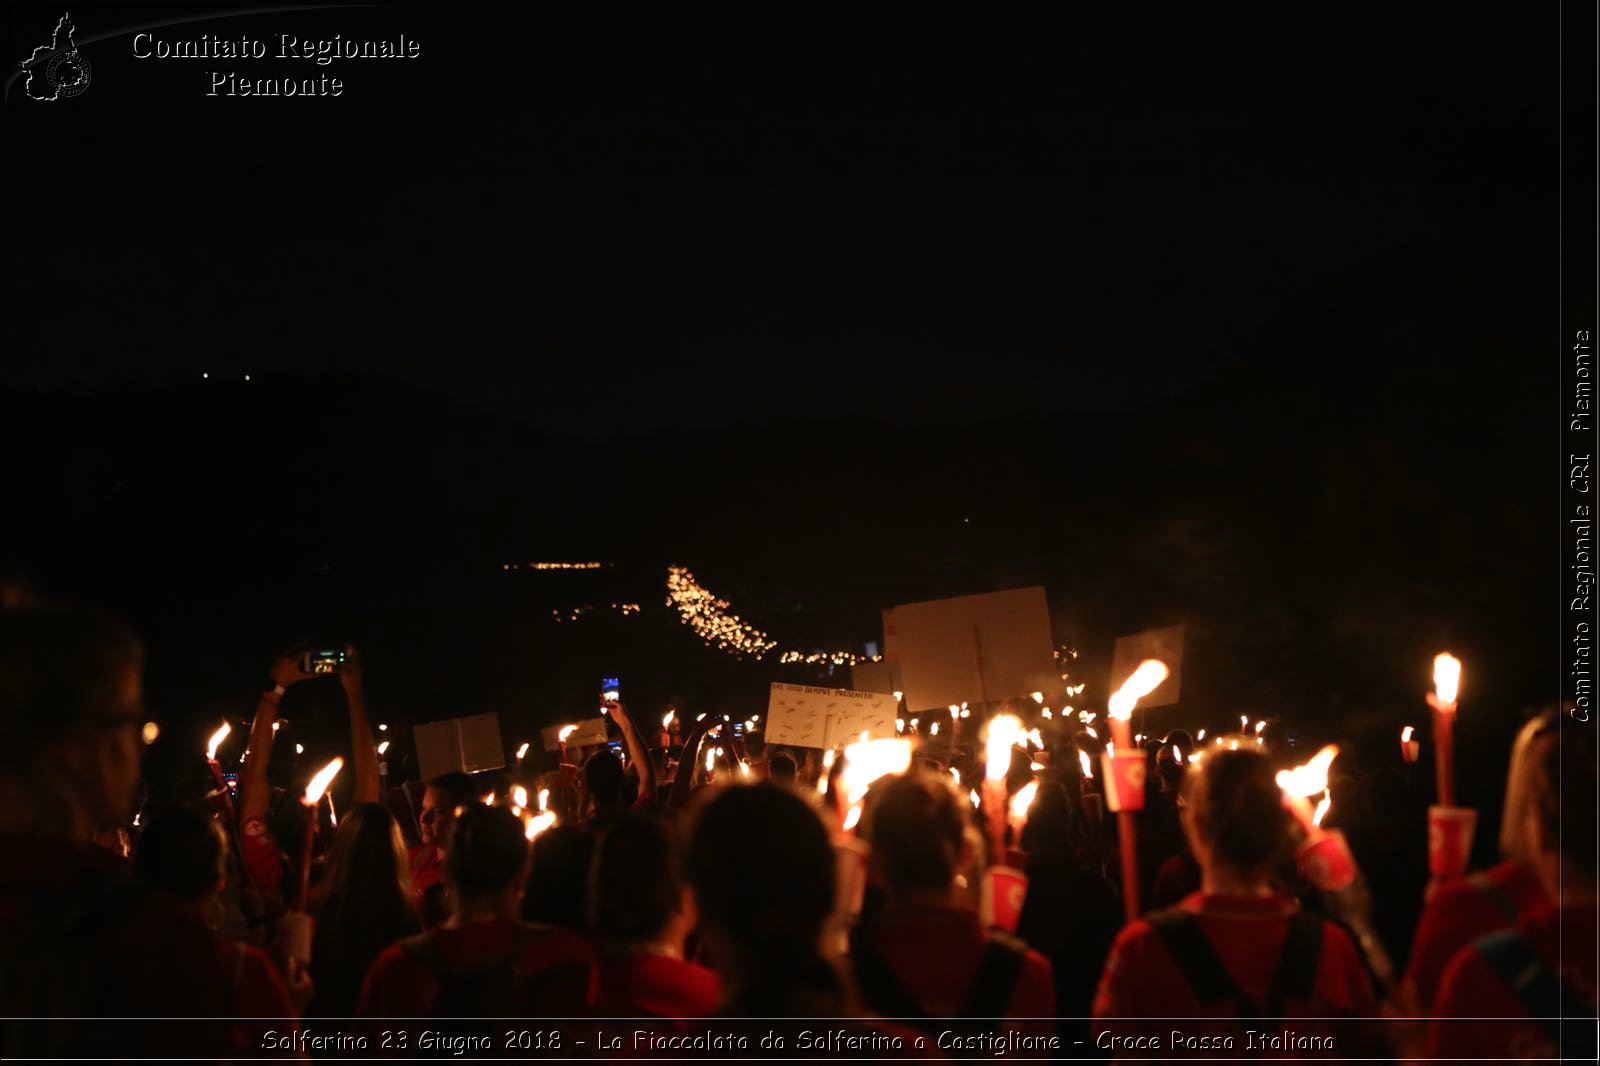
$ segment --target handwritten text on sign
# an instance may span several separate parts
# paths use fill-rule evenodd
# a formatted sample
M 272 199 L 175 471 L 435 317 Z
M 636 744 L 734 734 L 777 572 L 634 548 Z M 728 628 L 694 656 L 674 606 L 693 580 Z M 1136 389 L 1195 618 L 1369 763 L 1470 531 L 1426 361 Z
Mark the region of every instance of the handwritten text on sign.
M 873 738 L 894 737 L 897 702 L 892 694 L 772 683 L 770 693 L 765 736 L 766 743 L 824 749 L 855 741 L 864 730 Z

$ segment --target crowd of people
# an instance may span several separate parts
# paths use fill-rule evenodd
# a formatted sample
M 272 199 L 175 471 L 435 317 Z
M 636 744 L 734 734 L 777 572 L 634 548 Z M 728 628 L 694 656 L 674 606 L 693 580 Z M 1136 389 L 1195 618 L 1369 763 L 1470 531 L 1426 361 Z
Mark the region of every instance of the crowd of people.
M 0 612 L 0 962 L 6 1056 L 130 1054 L 116 1026 L 54 1025 L 52 1019 L 191 1018 L 162 1034 L 167 1050 L 246 1058 L 296 1019 L 347 1019 L 356 1026 L 403 1018 L 646 1019 L 663 1033 L 692 1031 L 717 1018 L 832 1018 L 848 1032 L 889 1037 L 945 1033 L 1039 1039 L 1137 1057 L 1153 1021 L 1184 1019 L 1190 1034 L 1218 1041 L 1250 1031 L 1335 1040 L 1340 1053 L 1510 1058 L 1551 1054 L 1564 1036 L 1558 1018 L 1595 1017 L 1595 807 L 1561 797 L 1595 795 L 1594 740 L 1566 737 L 1553 710 L 1528 721 L 1510 755 L 1498 866 L 1430 884 L 1412 942 L 1387 945 L 1407 963 L 1397 976 L 1372 956 L 1369 926 L 1323 904 L 1294 859 L 1303 833 L 1275 777 L 1289 756 L 1266 741 L 1203 748 L 1184 732 L 1149 742 L 1134 887 L 1121 883 L 1116 826 L 1077 755 L 1089 742 L 1065 723 L 1014 752 L 1001 786 L 1008 801 L 1030 786 L 1034 797 L 998 839 L 977 790 L 983 751 L 956 738 L 918 743 L 909 768 L 875 779 L 857 810 L 846 810 L 839 753 L 770 748 L 710 710 L 676 738 L 641 729 L 621 703 L 606 708 L 619 737 L 545 771 L 453 772 L 401 789 L 382 781 L 359 653 L 351 648 L 339 673 L 349 715 L 349 796 L 336 820 L 273 782 L 273 729 L 287 691 L 311 678 L 297 654 L 275 660 L 256 709 L 236 796 L 225 783 L 187 802 L 144 802 L 140 760 L 147 738 L 141 642 L 124 625 L 96 611 L 27 603 Z M 1008 864 L 1028 880 L 1019 915 L 997 921 L 981 898 L 987 872 Z M 1143 903 L 1141 916 L 1124 921 L 1124 891 Z

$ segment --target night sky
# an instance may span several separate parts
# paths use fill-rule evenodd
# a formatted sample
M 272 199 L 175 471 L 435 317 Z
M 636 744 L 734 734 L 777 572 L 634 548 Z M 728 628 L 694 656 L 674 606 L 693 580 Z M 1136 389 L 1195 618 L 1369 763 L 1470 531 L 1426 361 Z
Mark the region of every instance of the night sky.
M 353 90 L 339 101 L 207 99 L 202 62 L 137 65 L 123 36 L 81 46 L 96 65 L 91 90 L 47 114 L 12 103 L 11 333 L 4 373 L 5 446 L 16 461 L 0 564 L 50 594 L 102 603 L 133 619 L 152 643 L 152 698 L 180 717 L 248 695 L 272 651 L 314 626 L 368 642 L 394 705 L 416 719 L 479 708 L 542 721 L 587 691 L 601 661 L 634 663 L 641 696 L 753 701 L 778 669 L 731 664 L 702 649 L 661 612 L 660 573 L 676 561 L 792 643 L 860 647 L 891 603 L 1040 582 L 1049 588 L 1059 641 L 1106 659 L 1116 634 L 1183 619 L 1197 642 L 1196 707 L 1221 716 L 1242 705 L 1328 722 L 1415 712 L 1431 651 L 1455 641 L 1504 715 L 1549 697 L 1555 652 L 1541 630 L 1554 580 L 1554 491 L 1525 472 L 1554 452 L 1557 88 L 1555 5 L 1127 5 L 1086 6 L 1052 19 L 1017 10 L 815 9 L 759 18 L 716 9 L 665 16 L 589 6 L 518 18 L 460 11 L 299 14 L 327 34 L 403 29 L 424 42 L 424 59 L 401 69 L 343 66 Z M 617 594 L 647 604 L 635 630 L 598 627 L 578 645 L 541 622 L 553 604 L 611 595 L 586 586 L 501 581 L 501 561 L 547 557 L 613 560 Z M 25 55 L 56 14 L 11 10 L 11 55 Z M 122 12 L 73 8 L 81 39 L 138 21 Z M 228 22 L 273 33 L 288 15 Z

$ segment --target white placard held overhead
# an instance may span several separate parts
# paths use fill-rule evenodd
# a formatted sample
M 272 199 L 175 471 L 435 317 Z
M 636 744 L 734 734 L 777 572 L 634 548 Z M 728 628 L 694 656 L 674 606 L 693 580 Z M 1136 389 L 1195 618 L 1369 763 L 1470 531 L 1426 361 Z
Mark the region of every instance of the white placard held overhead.
M 1050 620 L 1043 587 L 1037 586 L 992 593 L 898 605 L 886 614 L 886 645 L 895 649 L 908 712 L 923 712 L 966 702 L 977 704 L 1027 697 L 1033 691 L 1059 689 L 1060 681 L 1054 662 Z M 892 624 L 896 639 L 888 641 L 887 627 Z
M 892 694 L 773 683 L 770 692 L 764 740 L 769 744 L 826 749 L 857 740 L 865 730 L 871 738 L 892 738 L 895 734 L 896 702 Z

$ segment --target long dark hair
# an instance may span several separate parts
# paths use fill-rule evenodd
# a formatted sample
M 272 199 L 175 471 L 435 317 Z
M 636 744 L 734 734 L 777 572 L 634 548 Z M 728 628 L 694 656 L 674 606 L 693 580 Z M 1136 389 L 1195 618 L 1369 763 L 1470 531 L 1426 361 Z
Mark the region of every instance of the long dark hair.
M 310 1014 L 327 1017 L 347 1017 L 352 1013 L 362 980 L 377 955 L 393 942 L 420 929 L 410 890 L 409 866 L 398 823 L 384 807 L 374 802 L 354 806 L 341 821 L 328 851 L 325 874 L 317 887 L 311 910 L 316 918 L 311 967 L 317 995 Z

